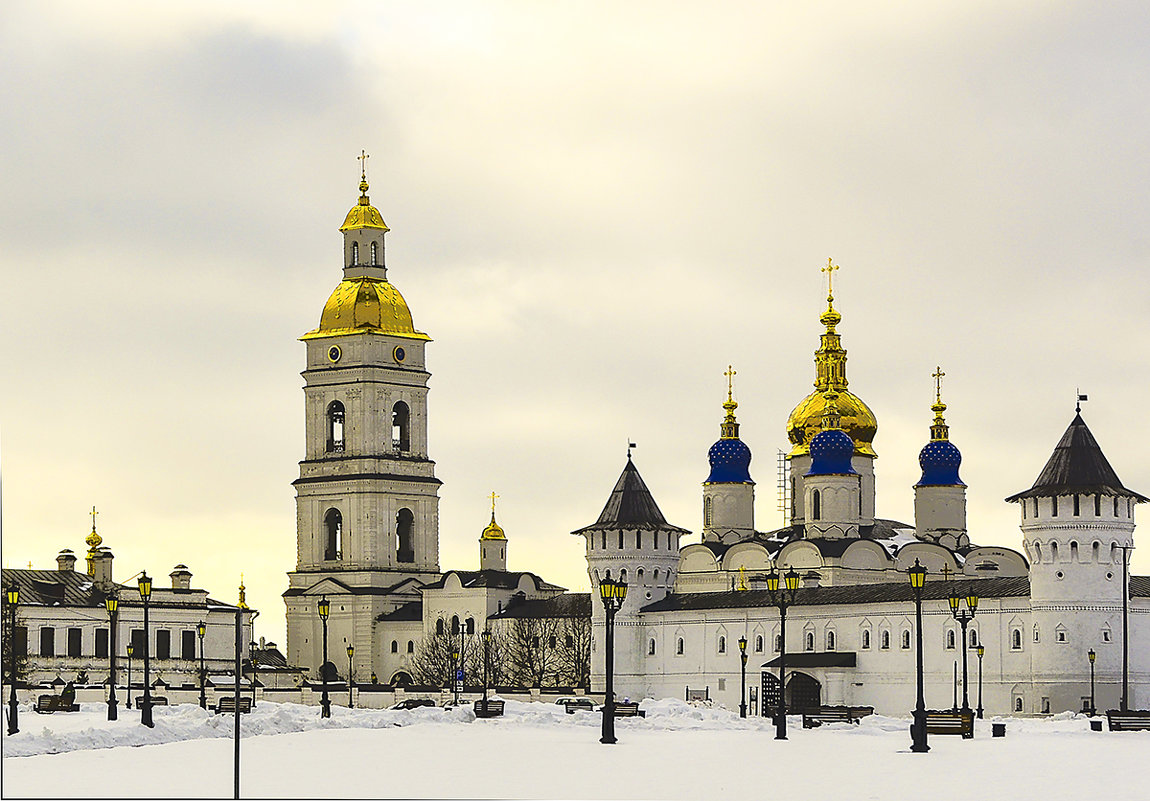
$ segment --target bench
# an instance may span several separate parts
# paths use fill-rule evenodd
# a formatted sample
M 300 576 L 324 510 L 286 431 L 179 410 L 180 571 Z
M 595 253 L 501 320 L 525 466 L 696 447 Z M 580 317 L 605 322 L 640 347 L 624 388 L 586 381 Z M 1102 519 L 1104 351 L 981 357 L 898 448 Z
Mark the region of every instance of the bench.
M 1106 714 L 1110 731 L 1145 731 L 1150 730 L 1150 710 L 1129 710 L 1125 711 L 1115 710 L 1108 710 Z
M 926 734 L 949 735 L 961 735 L 963 739 L 972 739 L 974 735 L 974 713 L 969 713 L 935 710 L 926 710 Z
M 35 712 L 43 714 L 50 714 L 58 711 L 65 712 L 76 712 L 80 710 L 79 703 L 63 704 L 62 696 L 47 694 L 38 696 L 36 703 L 33 708 Z
M 614 705 L 614 717 L 645 717 L 645 711 L 640 710 L 638 702 L 616 702 Z
M 504 712 L 504 701 L 500 700 L 486 700 L 479 699 L 474 702 L 474 711 L 477 718 L 487 718 L 503 716 Z
M 220 696 L 217 700 L 214 710 L 216 714 L 227 713 L 236 713 L 236 700 L 234 696 Z M 252 699 L 248 697 L 241 697 L 239 700 L 239 713 L 250 713 L 252 706 Z
M 710 701 L 709 692 L 709 685 L 706 688 L 701 690 L 686 688 L 685 697 L 685 701 L 689 703 L 691 702 L 698 701 L 705 702 Z
M 158 706 L 168 706 L 169 702 L 167 697 L 159 696 L 152 696 L 151 700 L 151 704 L 153 707 Z M 135 700 L 137 707 L 142 707 L 145 701 L 145 696 L 137 696 Z
M 873 707 L 823 706 L 802 712 L 802 728 L 815 728 L 825 723 L 859 723 L 862 718 L 873 713 Z
M 564 703 L 565 710 L 567 714 L 573 714 L 577 710 L 594 711 L 594 705 L 591 699 L 587 698 L 581 698 L 568 701 Z

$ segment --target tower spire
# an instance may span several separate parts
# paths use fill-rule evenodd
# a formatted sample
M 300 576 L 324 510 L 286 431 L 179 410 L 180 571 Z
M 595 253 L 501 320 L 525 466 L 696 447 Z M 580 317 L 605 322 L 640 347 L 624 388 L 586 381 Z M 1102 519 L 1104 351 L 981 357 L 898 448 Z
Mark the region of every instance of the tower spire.
M 944 420 L 943 413 L 948 407 L 941 399 L 941 380 L 946 374 L 942 371 L 940 366 L 936 366 L 936 370 L 932 375 L 936 384 L 936 399 L 930 408 L 934 413 L 934 420 L 931 426 L 931 441 L 948 441 L 948 427 Z
M 828 258 L 826 266 L 821 268 L 821 272 L 826 273 L 828 282 L 827 308 L 819 317 L 826 329 L 820 338 L 820 347 L 815 353 L 816 371 L 815 388 L 822 393 L 832 388 L 838 391 L 845 390 L 848 385 L 845 368 L 846 358 L 846 351 L 842 348 L 840 335 L 836 332 L 836 326 L 841 322 L 842 316 L 833 306 L 833 273 L 841 268 L 834 264 L 832 259 Z
M 728 397 L 723 406 L 726 412 L 724 419 L 721 425 L 721 439 L 737 439 L 739 435 L 739 426 L 734 413 L 739 404 L 733 400 L 733 379 L 737 372 L 729 365 L 724 375 L 728 380 Z
M 247 609 L 249 608 L 246 602 L 246 589 L 244 583 L 243 574 L 241 571 L 240 582 L 238 589 L 238 599 L 237 606 L 242 609 Z
M 96 527 L 96 517 L 98 513 L 94 505 L 90 514 L 92 518 L 92 529 L 89 535 L 85 538 L 85 542 L 89 547 L 86 557 L 88 575 L 95 575 L 95 559 L 99 555 L 102 538 L 97 532 Z

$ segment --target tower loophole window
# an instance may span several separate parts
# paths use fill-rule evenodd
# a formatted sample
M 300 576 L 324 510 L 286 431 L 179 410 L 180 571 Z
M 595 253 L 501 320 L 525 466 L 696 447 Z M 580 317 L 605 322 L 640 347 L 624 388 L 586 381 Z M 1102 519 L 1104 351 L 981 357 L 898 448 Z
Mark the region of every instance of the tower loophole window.
M 396 538 L 397 562 L 408 563 L 414 562 L 414 546 L 413 542 L 414 516 L 411 510 L 403 507 L 397 514 L 396 521 Z
M 345 407 L 340 401 L 334 401 L 327 406 L 327 435 L 326 450 L 330 453 L 336 453 L 345 451 Z
M 397 452 L 410 452 L 410 409 L 404 401 L 399 401 L 393 406 L 392 415 L 392 431 L 393 447 Z
M 357 242 L 353 242 L 351 246 L 351 264 L 354 266 L 359 264 L 359 246 Z
M 342 514 L 338 509 L 332 508 L 327 511 L 324 518 L 325 538 L 325 547 L 324 560 L 329 561 L 342 559 Z
M 812 493 L 812 520 L 821 520 L 821 496 L 819 490 L 814 490 Z
M 370 244 L 370 263 L 373 267 L 378 265 L 378 245 L 375 241 Z

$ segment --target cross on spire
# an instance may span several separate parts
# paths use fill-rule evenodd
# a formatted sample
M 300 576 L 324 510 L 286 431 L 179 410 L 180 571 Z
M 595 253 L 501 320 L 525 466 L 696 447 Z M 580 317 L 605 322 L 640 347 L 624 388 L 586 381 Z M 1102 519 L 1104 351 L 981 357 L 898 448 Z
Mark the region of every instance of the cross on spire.
M 92 518 L 92 530 L 95 531 L 96 529 L 96 517 L 98 513 L 96 508 L 94 505 L 90 514 Z
M 491 505 L 492 518 L 494 521 L 496 509 L 496 499 L 500 497 L 493 490 L 490 495 Z
M 355 158 L 361 161 L 361 179 L 366 181 L 366 166 L 367 160 L 370 156 L 365 150 L 361 150 L 361 156 Z
M 732 365 L 728 365 L 728 369 L 724 374 L 728 379 L 728 401 L 733 400 L 733 378 L 738 372 L 734 370 Z
M 942 371 L 940 366 L 936 366 L 936 370 L 931 376 L 935 378 L 936 386 L 936 402 L 941 401 L 941 380 L 946 374 Z
M 941 570 L 943 577 L 944 581 L 948 580 L 951 572 L 952 572 L 948 565 L 944 564 Z
M 833 259 L 828 258 L 826 267 L 821 268 L 821 272 L 827 273 L 828 285 L 828 302 L 833 300 L 833 272 L 841 268 L 837 265 L 833 264 Z

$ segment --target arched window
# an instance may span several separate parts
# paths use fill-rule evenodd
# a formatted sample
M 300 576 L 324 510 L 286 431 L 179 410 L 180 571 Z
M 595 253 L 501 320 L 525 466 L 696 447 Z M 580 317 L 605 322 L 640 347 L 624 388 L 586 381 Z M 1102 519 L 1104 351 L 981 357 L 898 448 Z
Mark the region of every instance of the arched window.
M 656 651 L 656 643 L 654 638 L 650 638 L 648 645 L 648 655 L 651 656 L 655 655 Z
M 1016 628 L 1011 631 L 1011 647 L 1015 650 L 1020 650 L 1022 647 L 1022 639 L 1021 630 Z
M 436 623 L 436 635 L 443 635 L 445 632 L 444 622 L 443 619 L 438 619 Z
M 814 651 L 814 632 L 806 632 L 805 636 L 805 640 L 804 647 L 806 651 Z
M 659 569 L 655 568 L 653 572 L 653 582 L 657 583 L 659 580 Z
M 1094 541 L 1092 545 L 1092 558 L 1095 563 L 1098 563 L 1100 560 L 1100 553 L 1101 543 L 1098 541 Z
M 342 515 L 338 509 L 332 508 L 327 511 L 324 518 L 325 536 L 325 545 L 324 560 L 329 561 L 342 559 Z
M 407 644 L 407 654 L 414 654 L 414 640 L 409 640 Z
M 819 490 L 813 490 L 812 495 L 812 520 L 821 520 L 821 496 Z
M 763 650 L 764 643 L 762 635 L 756 635 L 754 649 L 756 653 L 761 653 Z
M 911 632 L 908 630 L 903 630 L 901 637 L 901 646 L 903 650 L 909 650 L 911 646 Z
M 1052 562 L 1058 562 L 1058 545 L 1056 541 L 1051 541 L 1050 546 L 1051 558 Z
M 1033 641 L 1036 643 L 1040 642 L 1040 630 L 1036 625 L 1033 630 Z
M 880 649 L 886 650 L 890 648 L 890 640 L 889 631 L 884 630 L 881 632 L 880 643 Z
M 1035 562 L 1041 562 L 1042 557 L 1041 554 L 1041 546 L 1039 542 L 1035 542 L 1034 546 L 1035 556 Z
M 774 640 L 774 650 L 776 653 L 781 652 L 782 648 L 782 639 L 781 635 L 775 635 Z
M 832 651 L 836 650 L 836 641 L 835 632 L 832 630 L 826 632 L 826 651 Z
M 975 648 L 978 646 L 979 642 L 978 634 L 977 630 L 971 629 L 969 632 L 969 648 Z
M 678 637 L 676 645 L 676 655 L 684 655 L 684 640 Z
M 620 581 L 625 583 L 627 578 L 627 570 L 624 568 L 620 570 Z
M 1119 561 L 1118 554 L 1119 552 L 1118 545 L 1116 542 L 1112 542 L 1111 547 L 1111 562 L 1117 564 Z
M 1014 703 L 1014 712 L 1023 712 L 1023 699 L 1020 697 L 1016 697 Z
M 474 618 L 468 617 L 466 621 L 466 633 L 469 635 L 474 635 L 475 631 L 475 623 Z
M 1078 545 L 1077 541 L 1070 541 L 1070 557 L 1072 562 L 1078 562 Z
M 328 404 L 326 415 L 327 419 L 327 433 L 326 452 L 343 452 L 345 448 L 344 426 L 345 420 L 345 406 L 338 400 Z
M 373 241 L 370 245 L 370 262 L 372 266 L 378 266 L 378 244 Z
M 398 641 L 393 640 L 391 644 L 391 653 L 398 653 Z
M 725 636 L 719 636 L 718 641 L 718 653 L 722 654 L 726 652 L 726 641 Z
M 946 649 L 951 650 L 955 649 L 955 631 L 952 629 L 948 629 L 946 633 Z
M 410 411 L 408 405 L 403 401 L 399 401 L 394 404 L 392 412 L 392 431 L 393 447 L 396 451 L 405 453 L 410 451 Z
M 351 264 L 354 266 L 359 264 L 359 246 L 357 242 L 353 242 L 351 248 Z
M 642 582 L 644 577 L 644 569 L 641 567 L 637 569 L 636 574 L 637 578 L 637 582 Z
M 870 649 L 871 638 L 871 634 L 869 629 L 865 629 L 862 631 L 861 644 L 862 649 L 866 650 Z
M 704 498 L 704 527 L 708 528 L 712 526 L 713 522 L 713 499 L 709 496 Z
M 458 616 L 453 615 L 451 621 L 451 627 L 450 632 L 452 636 L 458 636 L 460 629 L 460 621 Z
M 413 512 L 407 508 L 401 508 L 397 514 L 396 519 L 396 545 L 397 561 L 403 563 L 415 562 L 414 546 L 413 541 L 414 519 Z

